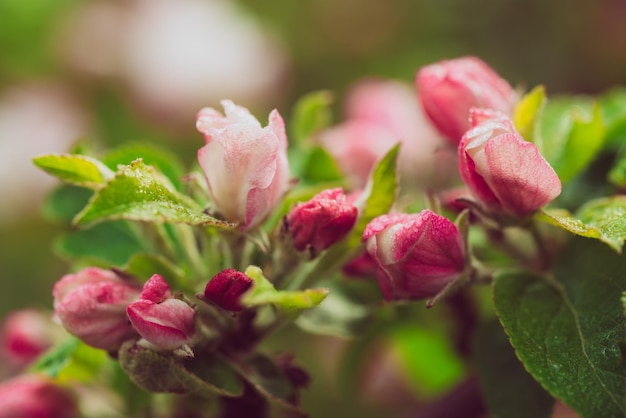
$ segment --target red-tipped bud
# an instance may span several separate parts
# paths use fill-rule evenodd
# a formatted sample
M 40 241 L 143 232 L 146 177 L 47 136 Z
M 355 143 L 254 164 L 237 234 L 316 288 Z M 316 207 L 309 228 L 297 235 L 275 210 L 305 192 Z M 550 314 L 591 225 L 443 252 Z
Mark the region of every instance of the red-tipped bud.
M 0 418 L 71 418 L 78 416 L 76 404 L 72 397 L 61 388 L 46 378 L 34 375 L 17 377 L 4 382 L 0 386 Z
M 479 202 L 490 212 L 504 214 L 517 218 L 524 218 L 547 204 L 561 193 L 561 183 L 557 175 L 550 165 L 541 155 L 535 145 L 524 140 L 515 129 L 512 121 L 503 114 L 483 109 L 474 109 L 471 114 L 472 128 L 463 137 L 459 145 L 459 169 L 464 182 Z
M 51 336 L 51 327 L 52 323 L 49 316 L 32 309 L 25 309 L 13 312 L 6 317 L 2 330 L 2 335 L 0 339 L 0 351 L 4 359 L 12 366 L 16 368 L 20 368 L 29 364 L 52 345 Z
M 141 294 L 140 299 L 130 304 L 127 309 L 128 318 L 134 327 L 141 336 L 156 347 L 167 350 L 174 350 L 190 342 L 195 331 L 194 318 L 194 310 L 185 302 L 173 297 L 170 287 L 160 275 L 155 274 L 147 281 Z
M 241 299 L 242 294 L 248 290 L 252 285 L 252 280 L 242 272 L 232 269 L 225 269 L 213 277 L 207 284 L 204 291 L 204 298 L 216 304 L 222 308 L 229 311 L 237 312 L 242 310 Z
M 292 238 L 295 248 L 300 251 L 308 249 L 314 254 L 324 250 L 347 235 L 354 225 L 359 211 L 352 203 L 348 202 L 344 193 L 340 188 L 336 188 L 323 191 L 307 202 L 296 205 L 285 218 L 286 229 Z
M 443 61 L 421 68 L 416 75 L 416 83 L 420 100 L 425 112 L 439 131 L 455 145 L 459 142 L 464 133 L 470 128 L 469 113 L 471 108 L 478 107 L 493 109 L 511 116 L 519 98 L 507 81 L 503 79 L 485 63 L 476 57 L 465 57 L 447 61 Z
M 444 217 L 429 210 L 425 210 L 418 214 L 392 214 L 379 216 L 368 223 L 363 236 L 367 250 L 377 263 L 379 285 L 386 299 L 417 299 L 435 296 L 454 280 L 461 276 L 466 267 L 466 254 L 462 236 L 456 225 Z
M 67 331 L 83 340 L 88 345 L 110 351 L 116 351 L 121 345 L 125 341 L 136 336 L 134 329 L 128 322 L 126 315 L 126 306 L 138 297 L 140 292 L 138 288 L 124 281 L 111 271 L 97 268 L 86 268 L 75 274 L 66 275 L 56 283 L 53 289 L 54 303 L 54 309 L 57 317 Z

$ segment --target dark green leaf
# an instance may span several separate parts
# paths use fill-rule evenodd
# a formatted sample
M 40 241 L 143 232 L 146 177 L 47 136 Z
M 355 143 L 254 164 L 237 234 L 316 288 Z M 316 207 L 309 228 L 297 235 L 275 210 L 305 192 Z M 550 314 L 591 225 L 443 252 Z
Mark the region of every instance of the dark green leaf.
M 69 224 L 76 214 L 82 210 L 88 202 L 94 191 L 88 189 L 67 184 L 62 184 L 51 192 L 46 201 L 44 207 L 44 213 L 50 220 L 66 222 Z
M 64 154 L 48 154 L 33 158 L 34 163 L 48 173 L 56 177 L 65 182 L 79 186 L 90 188 L 96 188 L 113 177 L 114 172 L 98 160 L 84 155 Z
M 497 321 L 493 320 L 483 325 L 475 335 L 474 344 L 474 356 L 481 385 L 492 418 L 551 418 L 554 400 L 526 370 L 515 354 L 506 335 Z
M 136 160 L 130 165 L 121 167 L 114 179 L 110 181 L 92 197 L 87 207 L 77 215 L 73 222 L 77 226 L 84 227 L 107 220 L 121 219 L 154 222 L 184 223 L 194 225 L 211 225 L 229 229 L 231 225 L 203 213 L 191 199 L 177 193 L 167 186 L 166 182 L 150 167 L 145 165 L 141 160 Z
M 626 334 L 623 307 L 619 299 L 626 288 L 626 257 L 616 253 L 597 241 L 583 238 L 574 238 L 569 247 L 564 250 L 551 275 L 539 276 L 526 272 L 511 272 L 497 275 L 494 285 L 494 298 L 496 310 L 516 352 L 528 371 L 555 397 L 562 400 L 574 409 L 583 417 L 617 418 L 626 415 L 626 367 L 621 354 L 620 345 Z
M 70 231 L 63 234 L 55 241 L 54 248 L 61 256 L 70 259 L 76 259 L 106 265 L 112 265 L 120 267 L 126 264 L 134 253 L 147 251 L 144 241 L 133 231 L 132 225 L 125 221 L 113 221 L 96 225 L 86 230 Z

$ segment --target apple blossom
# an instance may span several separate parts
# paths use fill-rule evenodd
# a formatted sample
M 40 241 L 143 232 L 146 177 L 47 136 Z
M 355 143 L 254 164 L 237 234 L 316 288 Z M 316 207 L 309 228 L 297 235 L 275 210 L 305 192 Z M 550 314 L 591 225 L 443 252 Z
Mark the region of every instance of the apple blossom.
M 287 156 L 287 139 L 283 120 L 276 109 L 270 113 L 269 126 L 263 127 L 247 110 L 226 99 L 222 103 L 226 116 L 211 108 L 202 109 L 197 116 L 197 128 L 205 137 L 206 145 L 198 151 L 199 164 L 206 178 L 211 196 L 215 204 L 225 219 L 232 222 L 240 223 L 243 230 L 247 230 L 261 222 L 278 203 L 286 189 L 289 175 Z
M 194 309 L 185 302 L 174 297 L 169 286 L 161 276 L 155 273 L 145 284 L 139 299 L 128 306 L 127 311 L 128 317 L 133 326 L 142 337 L 156 347 L 167 350 L 173 350 L 188 344 L 195 332 L 194 317 Z
M 226 310 L 236 312 L 243 309 L 240 301 L 241 297 L 252 285 L 252 279 L 241 272 L 233 269 L 225 269 L 220 272 L 211 279 L 207 284 L 204 291 L 204 298 L 216 304 Z
M 50 333 L 52 323 L 50 317 L 42 312 L 32 309 L 22 309 L 11 313 L 5 318 L 0 339 L 0 353 L 5 360 L 13 366 L 19 368 L 29 364 L 52 345 L 52 339 Z
M 126 315 L 126 307 L 139 296 L 139 288 L 121 279 L 113 271 L 92 267 L 81 270 L 75 274 L 66 275 L 54 285 L 53 292 L 55 314 L 67 331 L 83 340 L 88 345 L 110 351 L 116 351 L 123 342 L 137 335 L 128 321 Z
M 446 218 L 428 210 L 424 210 L 418 214 L 409 214 L 399 213 L 383 215 L 373 219 L 366 227 L 363 236 L 367 251 L 374 259 L 378 267 L 377 277 L 380 288 L 386 300 L 399 299 L 419 299 L 435 296 L 453 281 L 461 276 L 466 266 L 466 253 L 462 236 L 456 225 Z
M 524 218 L 547 204 L 561 193 L 561 183 L 558 176 L 549 164 L 541 155 L 535 145 L 524 140 L 515 129 L 512 121 L 505 114 L 483 109 L 474 109 L 471 115 L 473 128 L 466 133 L 459 144 L 459 169 L 464 182 L 471 192 L 487 211 L 494 213 L 502 213 L 517 218 Z
M 310 250 L 314 254 L 319 253 L 347 235 L 355 224 L 358 214 L 358 209 L 349 201 L 341 188 L 323 190 L 307 202 L 296 204 L 284 219 L 285 230 L 292 238 L 294 246 L 298 251 Z
M 515 106 L 519 99 L 517 94 L 507 82 L 485 63 L 476 57 L 469 56 L 451 60 L 446 60 L 423 67 L 418 71 L 415 80 L 421 104 L 429 118 L 441 133 L 455 145 L 459 142 L 464 133 L 470 128 L 469 117 L 469 110 L 474 107 L 488 108 L 500 111 L 511 116 Z

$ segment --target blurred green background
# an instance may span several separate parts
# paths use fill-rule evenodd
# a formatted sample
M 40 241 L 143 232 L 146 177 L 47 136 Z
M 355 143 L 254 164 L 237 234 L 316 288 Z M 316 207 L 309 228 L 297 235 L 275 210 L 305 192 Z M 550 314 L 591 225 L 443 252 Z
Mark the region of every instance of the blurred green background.
M 0 235 L 0 314 L 25 306 L 51 306 L 50 285 L 66 272 L 69 265 L 52 250 L 54 239 L 63 227 L 42 215 L 42 201 L 55 182 L 35 169 L 29 159 L 44 152 L 66 152 L 78 139 L 87 139 L 96 150 L 138 139 L 163 144 L 191 164 L 203 140 L 194 130 L 194 115 L 201 106 L 216 106 L 220 98 L 231 98 L 262 116 L 275 107 L 288 119 L 294 101 L 304 93 L 325 88 L 335 93 L 338 120 L 343 94 L 351 84 L 366 76 L 392 77 L 411 83 L 418 67 L 442 59 L 471 54 L 481 57 L 513 84 L 526 88 L 545 83 L 549 93 L 598 93 L 614 85 L 626 85 L 626 3 L 622 0 L 585 1 L 503 0 L 469 1 L 447 0 L 238 0 L 121 0 L 95 1 L 73 0 L 0 0 Z M 345 348 L 342 342 L 317 338 L 299 349 L 303 361 L 321 363 L 314 377 L 323 383 L 333 381 L 333 373 L 323 363 Z M 381 363 L 404 359 L 402 367 L 411 369 L 411 357 L 401 354 L 408 347 L 417 347 L 441 330 L 398 333 L 403 343 L 374 345 Z M 355 409 L 342 396 L 324 398 L 339 413 Z M 402 391 L 388 386 L 390 399 L 401 395 L 413 385 L 405 382 Z M 372 392 L 387 393 L 371 379 L 364 376 Z M 398 325 L 416 328 L 411 319 Z M 362 406 L 375 417 L 378 410 Z

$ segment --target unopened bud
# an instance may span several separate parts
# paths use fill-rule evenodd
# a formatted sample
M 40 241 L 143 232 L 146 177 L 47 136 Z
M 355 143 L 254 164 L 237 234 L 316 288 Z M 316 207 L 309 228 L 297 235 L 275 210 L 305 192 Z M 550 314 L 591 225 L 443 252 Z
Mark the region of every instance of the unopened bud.
M 128 322 L 126 315 L 126 306 L 139 296 L 140 291 L 137 287 L 122 280 L 113 271 L 96 268 L 86 268 L 75 274 L 66 275 L 54 285 L 53 291 L 55 312 L 65 329 L 82 340 L 90 346 L 110 351 L 116 351 L 121 345 L 125 341 L 136 336 L 134 329 Z
M 314 254 L 319 253 L 347 235 L 355 224 L 358 214 L 358 209 L 346 199 L 345 193 L 339 188 L 322 191 L 307 202 L 296 205 L 285 218 L 285 226 L 288 234 L 292 237 L 295 248 L 300 251 L 308 249 Z
M 47 379 L 36 375 L 18 377 L 4 382 L 0 386 L 0 418 L 34 418 L 38 417 L 53 418 L 71 418 L 77 416 L 77 409 L 75 401 L 67 392 Z
M 185 302 L 173 297 L 170 287 L 160 275 L 155 274 L 147 281 L 141 294 L 140 299 L 130 304 L 127 309 L 128 318 L 134 327 L 141 336 L 156 347 L 167 350 L 175 350 L 190 342 L 195 332 L 194 317 L 194 309 Z
M 242 272 L 232 269 L 225 269 L 213 277 L 207 284 L 204 291 L 204 298 L 216 304 L 226 310 L 236 312 L 242 310 L 241 299 L 242 294 L 248 290 L 252 285 L 252 280 Z
M 379 216 L 368 223 L 363 236 L 367 250 L 377 263 L 378 269 L 377 278 L 385 299 L 419 299 L 435 296 L 449 284 L 462 275 L 466 266 L 466 254 L 462 236 L 457 226 L 446 218 L 428 210 L 424 210 L 418 214 L 392 214 Z

